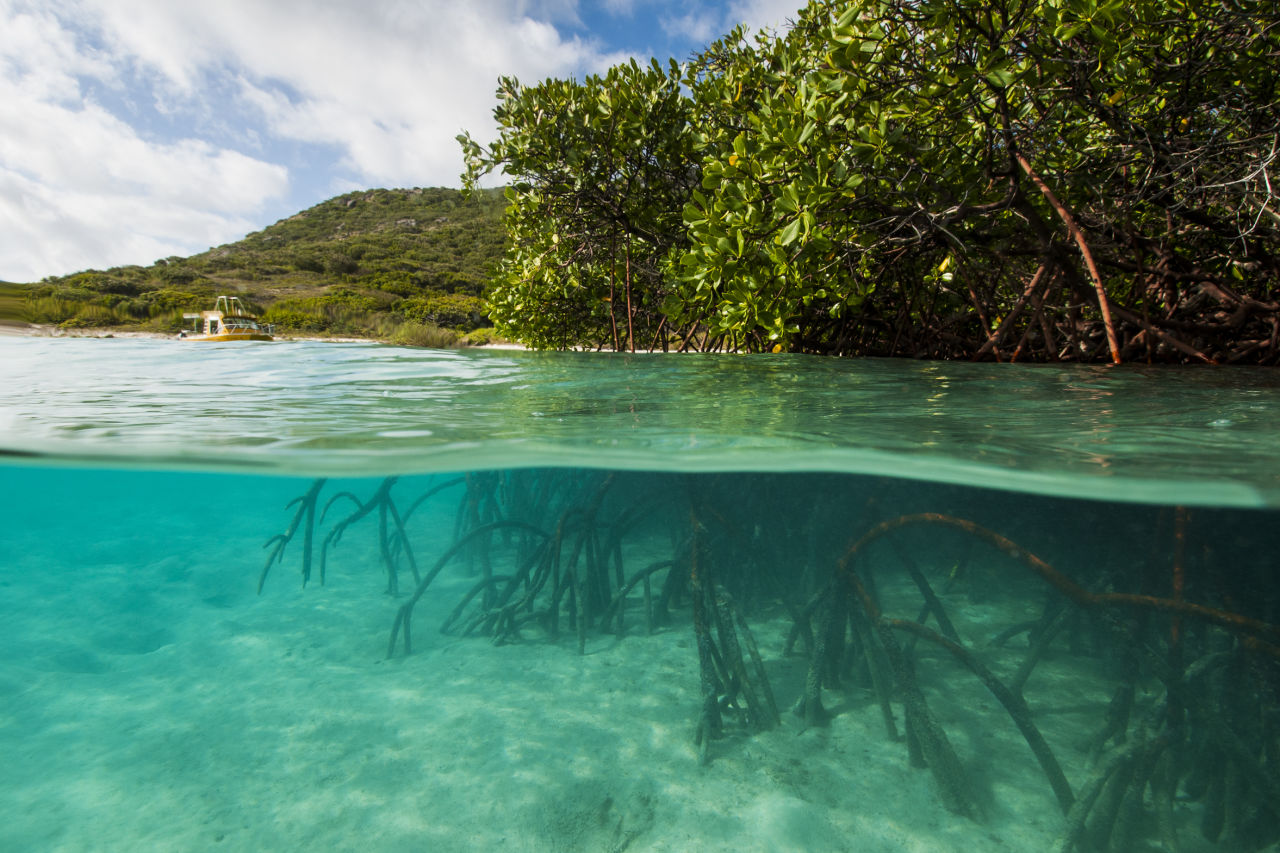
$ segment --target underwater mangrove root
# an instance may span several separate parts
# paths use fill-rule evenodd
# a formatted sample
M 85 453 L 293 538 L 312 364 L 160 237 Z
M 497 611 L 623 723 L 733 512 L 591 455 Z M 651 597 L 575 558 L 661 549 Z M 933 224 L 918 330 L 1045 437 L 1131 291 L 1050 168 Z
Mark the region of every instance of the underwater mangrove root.
M 262 547 L 271 549 L 260 575 L 256 593 L 261 594 L 269 571 L 274 563 L 282 563 L 285 547 L 291 542 L 301 525 L 303 532 L 302 577 L 304 587 L 310 578 L 313 550 L 315 511 L 318 496 L 326 481 L 323 477 L 315 480 L 306 493 L 292 500 L 286 505 L 286 509 L 297 504 L 297 509 L 289 526 L 286 531 L 271 538 Z
M 702 570 L 704 560 L 700 558 L 698 532 L 700 526 L 695 511 L 690 507 L 690 527 L 695 532 L 691 546 L 690 569 L 690 582 L 692 602 L 692 616 L 699 662 L 701 705 L 695 729 L 694 744 L 699 747 L 699 763 L 704 766 L 710 763 L 710 741 L 722 735 L 723 725 L 718 697 L 723 685 L 718 674 L 714 658 L 715 654 L 706 604 L 707 597 Z
M 405 656 L 412 653 L 411 622 L 414 608 L 434 580 L 451 559 L 463 551 L 471 542 L 496 530 L 509 529 L 526 531 L 544 538 L 549 538 L 549 534 L 534 526 L 525 522 L 512 520 L 504 520 L 490 523 L 474 529 L 455 542 L 439 557 L 434 565 L 421 577 L 413 594 L 398 610 L 394 620 L 388 645 L 387 658 L 393 658 L 399 634 L 403 631 Z
M 815 601 L 818 623 L 816 632 L 812 630 L 806 618 L 804 631 L 812 637 L 810 644 L 810 664 L 802 693 L 792 711 L 802 719 L 805 728 L 826 725 L 831 716 L 822 703 L 821 690 L 825 682 L 830 686 L 835 686 L 829 683 L 832 655 L 829 651 L 829 647 L 843 642 L 844 610 L 844 598 L 839 595 L 821 595 Z M 838 637 L 832 637 L 838 625 L 840 633 Z M 793 627 L 792 637 L 799 632 Z
M 655 618 L 652 585 L 652 575 L 663 570 L 671 571 L 677 562 L 670 558 L 652 563 L 634 574 L 617 592 L 602 616 L 602 629 L 607 630 L 611 620 L 616 620 L 616 634 L 620 639 L 625 633 L 624 620 L 626 599 L 638 583 L 642 585 L 646 634 L 652 634 L 655 626 Z
M 699 764 L 706 765 L 711 761 L 710 743 L 724 734 L 724 715 L 731 711 L 740 712 L 747 728 L 753 731 L 763 731 L 780 724 L 781 718 L 755 639 L 740 607 L 729 592 L 716 584 L 712 576 L 712 565 L 705 550 L 705 529 L 701 524 L 691 494 L 690 525 L 689 585 L 692 602 L 692 618 L 699 659 L 700 709 L 695 729 L 694 743 L 699 749 Z M 748 666 L 743 654 L 744 646 L 752 664 Z
M 322 585 L 325 579 L 328 549 L 339 542 L 347 528 L 352 524 L 362 519 L 375 509 L 379 510 L 379 544 L 380 554 L 388 579 L 387 594 L 398 595 L 398 571 L 394 555 L 397 551 L 403 553 L 416 582 L 421 580 L 402 517 L 390 493 L 399 478 L 389 477 L 384 479 L 375 493 L 367 502 L 362 502 L 351 493 L 345 491 L 333 496 L 326 505 L 321 517 L 323 521 L 329 510 L 338 500 L 345 498 L 357 505 L 350 515 L 336 523 L 322 543 L 320 576 Z M 388 520 L 394 523 L 395 529 L 392 534 L 388 526 Z
M 1063 605 L 1054 612 L 1046 614 L 1046 618 L 1037 623 L 1038 630 L 1033 630 L 1031 647 L 1015 675 L 1009 685 L 1010 689 L 1020 697 L 1024 692 L 1026 683 L 1035 668 L 1044 657 L 1053 641 L 1067 624 L 1071 616 L 1069 609 Z
M 441 626 L 441 632 L 446 633 L 460 622 L 467 607 L 478 591 L 483 590 L 490 599 L 488 607 L 483 605 L 467 619 L 460 632 L 464 636 L 476 633 L 488 634 L 498 646 L 519 639 L 519 627 L 531 620 L 546 621 L 546 615 L 535 612 L 534 605 L 539 592 L 544 588 L 550 573 L 549 538 L 544 538 L 537 547 L 527 551 L 514 574 L 507 576 L 494 575 L 481 579 L 459 603 Z M 511 600 L 522 587 L 525 592 L 517 599 Z
M 1194 754 L 1194 761 L 1175 764 L 1186 799 L 1204 801 L 1201 836 L 1227 850 L 1253 851 L 1280 841 L 1280 778 L 1277 774 L 1274 745 L 1280 742 L 1280 722 L 1277 718 L 1275 692 L 1277 673 L 1270 659 L 1256 657 L 1246 643 L 1234 649 L 1202 656 L 1175 678 L 1166 673 L 1166 727 L 1185 737 L 1184 750 Z M 1261 750 L 1245 744 L 1250 743 L 1268 745 Z
M 1008 712 L 1039 763 L 1064 813 L 1070 809 L 1075 798 L 1060 765 L 1035 723 L 1019 689 L 1030 668 L 1019 674 L 1018 691 L 1004 685 L 963 643 L 923 573 L 901 548 L 895 548 L 925 604 L 917 621 L 885 617 L 875 599 L 874 591 L 854 567 L 855 558 L 874 540 L 906 523 L 900 519 L 877 524 L 844 552 L 818 610 L 819 624 L 814 636 L 814 648 L 804 690 L 796 708 L 807 726 L 825 723 L 827 714 L 821 703 L 821 686 L 832 681 L 831 671 L 843 648 L 845 620 L 852 624 L 851 639 L 865 657 L 890 739 L 897 739 L 888 680 L 876 655 L 874 637 L 887 657 L 904 707 L 909 755 L 913 766 L 927 766 L 933 775 L 944 806 L 953 813 L 978 819 L 979 807 L 970 795 L 965 771 L 919 687 L 909 653 L 897 642 L 894 631 L 911 634 L 912 643 L 921 638 L 946 650 L 980 680 Z M 860 614 L 848 613 L 846 590 L 859 603 Z M 921 620 L 932 614 L 944 633 L 928 628 Z
M 579 536 L 567 572 L 567 585 L 560 588 L 572 591 L 573 617 L 577 633 L 579 654 L 585 654 L 587 630 L 593 615 L 593 609 L 601 609 L 610 598 L 608 594 L 609 577 L 604 561 L 605 557 L 598 536 L 598 515 L 605 496 L 615 481 L 615 475 L 611 473 L 603 478 L 585 503 L 576 513 L 580 517 Z M 576 555 L 585 552 L 585 559 L 581 564 Z
M 1141 777 L 1144 789 L 1169 743 L 1167 736 L 1133 743 L 1116 751 L 1097 774 L 1084 786 L 1066 816 L 1066 828 L 1054 849 L 1056 853 L 1069 853 L 1083 843 L 1089 843 L 1089 849 L 1098 849 L 1097 843 L 1100 839 L 1107 844 L 1133 785 L 1136 775 Z M 1133 819 L 1126 811 L 1126 825 Z M 1143 772 L 1134 774 L 1139 765 Z M 1091 826 L 1088 820 L 1094 818 Z M 1131 799 L 1129 809 L 1133 808 Z
M 469 472 L 463 476 L 465 491 L 457 509 L 454 527 L 454 541 L 458 540 L 471 530 L 482 527 L 504 517 L 500 508 L 503 476 L 501 472 L 491 471 Z M 491 550 L 491 536 L 474 538 L 465 553 L 468 570 L 474 570 L 478 564 L 481 575 L 485 577 L 492 575 Z M 488 603 L 490 593 L 486 592 L 482 602 Z
M 519 640 L 521 627 L 536 621 L 553 640 L 559 637 L 562 618 L 567 618 L 582 654 L 591 628 L 624 634 L 626 610 L 636 604 L 627 598 L 638 587 L 643 587 L 645 628 L 650 632 L 661 623 L 683 572 L 676 567 L 687 565 L 687 544 L 676 544 L 674 558 L 657 561 L 627 578 L 623 544 L 644 520 L 666 504 L 661 494 L 647 493 L 630 500 L 605 501 L 618 478 L 615 472 L 575 478 L 556 471 L 469 475 L 456 517 L 454 542 L 421 579 L 412 597 L 398 609 L 388 653 L 393 655 L 401 631 L 406 631 L 406 652 L 411 652 L 413 615 L 418 601 L 446 563 L 466 557 L 471 571 L 480 575 L 442 623 L 441 630 L 489 636 L 497 645 Z M 514 559 L 510 571 L 494 574 L 498 559 Z M 667 570 L 660 595 L 653 588 L 653 576 Z
M 936 514 L 915 514 L 874 525 L 845 554 L 835 572 L 856 595 L 892 662 L 907 713 L 908 745 L 933 767 L 915 704 L 909 664 L 892 638 L 892 632 L 907 633 L 943 649 L 981 680 L 1018 727 L 1054 791 L 1068 823 L 1057 850 L 1128 852 L 1153 830 L 1166 850 L 1178 849 L 1174 800 L 1203 801 L 1201 836 L 1225 850 L 1255 851 L 1280 841 L 1280 778 L 1271 749 L 1250 749 L 1246 744 L 1280 744 L 1280 714 L 1273 709 L 1280 686 L 1275 626 L 1249 616 L 1184 600 L 1183 555 L 1184 517 L 1175 518 L 1174 597 L 1091 591 L 1008 539 L 967 520 Z M 963 642 L 927 627 L 922 622 L 888 617 L 880 613 L 875 598 L 854 566 L 855 557 L 873 540 L 908 524 L 940 524 L 969 533 L 1027 566 L 1065 599 L 1050 598 L 1039 621 L 1022 624 L 998 638 L 1031 629 L 1031 651 L 1008 683 L 996 677 Z M 1115 636 L 1124 678 L 1106 711 L 1106 725 L 1092 743 L 1095 752 L 1111 740 L 1116 744 L 1101 771 L 1075 796 L 1021 695 L 1030 672 L 1053 639 L 1072 618 L 1092 610 L 1101 614 Z M 1134 692 L 1140 655 L 1165 686 L 1164 696 L 1153 702 L 1138 703 Z M 956 812 L 947 783 L 952 770 L 936 777 L 946 806 Z M 1170 615 L 1172 631 L 1157 631 L 1150 616 Z M 935 611 L 925 588 L 913 577 L 927 604 L 921 615 Z M 1134 717 L 1143 718 L 1133 739 L 1126 734 Z M 1203 653 L 1188 666 L 1182 662 L 1198 648 Z M 1115 618 L 1115 609 L 1132 611 L 1132 618 Z M 1199 626 L 1189 634 L 1183 622 Z
M 1240 614 L 1180 600 L 1128 593 L 1093 593 L 1057 571 L 1040 558 L 1003 536 L 968 520 L 937 513 L 920 513 L 907 515 L 878 524 L 866 532 L 851 548 L 849 556 L 863 548 L 872 541 L 896 529 L 915 524 L 937 524 L 961 530 L 980 538 L 1028 567 L 1061 593 L 1080 605 L 1094 607 L 1123 606 L 1191 617 L 1225 628 L 1244 637 L 1246 643 L 1257 650 L 1280 660 L 1280 626 Z
M 881 617 L 882 623 L 894 629 L 906 632 L 929 641 L 945 649 L 981 680 L 991 693 L 1005 708 L 1024 737 L 1049 781 L 1064 813 L 1068 813 L 1074 802 L 1074 795 L 1059 763 L 1033 721 L 1031 713 L 1020 693 L 1006 686 L 962 644 L 944 636 L 919 623 L 908 620 Z
M 1067 818 L 1067 826 L 1054 850 L 1064 853 L 1074 850 L 1122 853 L 1135 849 L 1144 826 L 1153 824 L 1163 850 L 1181 850 L 1174 813 L 1175 795 L 1183 802 L 1201 802 L 1199 832 L 1205 842 L 1227 851 L 1255 851 L 1270 847 L 1280 840 L 1280 783 L 1266 755 L 1250 749 L 1231 726 L 1263 719 L 1259 690 L 1241 689 L 1241 667 L 1247 666 L 1247 649 L 1241 645 L 1236 651 L 1206 655 L 1177 676 L 1169 676 L 1167 694 L 1148 711 L 1131 743 L 1114 748 L 1098 773 L 1083 788 Z M 1274 743 L 1277 732 L 1273 729 L 1251 732 L 1251 738 Z
M 727 689 L 720 701 L 723 709 L 735 706 L 739 694 L 747 704 L 747 723 L 754 731 L 764 731 L 780 724 L 781 718 L 753 635 L 739 606 L 728 592 L 718 587 L 714 592 L 714 613 L 719 652 L 718 658 L 725 670 Z M 749 670 L 741 651 L 745 647 L 752 663 Z
M 476 597 L 482 595 L 488 599 L 496 594 L 493 590 L 510 584 L 514 577 L 509 575 L 490 575 L 476 583 L 464 596 L 440 627 L 441 633 L 446 633 L 459 622 L 467 607 Z M 465 636 L 471 633 L 480 617 L 475 617 L 460 633 Z
M 943 635 L 950 640 L 959 642 L 960 638 L 941 602 L 937 597 L 928 581 L 911 556 L 902 547 L 896 538 L 890 541 L 899 559 L 906 568 L 911 579 L 921 594 L 924 601 L 921 612 L 916 621 L 924 625 L 928 616 L 932 615 L 937 622 Z
M 843 578 L 849 583 L 868 620 L 874 628 L 888 657 L 903 700 L 909 753 L 914 766 L 927 765 L 933 776 L 944 807 L 953 813 L 976 820 L 981 817 L 977 802 L 970 795 L 971 789 L 965 771 L 943 729 L 932 713 L 915 677 L 913 665 L 897 641 L 890 621 L 884 618 L 863 581 L 851 564 L 856 547 L 845 556 L 837 570 L 837 579 Z
M 408 507 L 403 514 L 403 522 L 407 524 L 415 512 L 427 501 L 443 490 L 464 484 L 466 481 L 464 477 L 457 477 L 435 485 L 414 500 Z

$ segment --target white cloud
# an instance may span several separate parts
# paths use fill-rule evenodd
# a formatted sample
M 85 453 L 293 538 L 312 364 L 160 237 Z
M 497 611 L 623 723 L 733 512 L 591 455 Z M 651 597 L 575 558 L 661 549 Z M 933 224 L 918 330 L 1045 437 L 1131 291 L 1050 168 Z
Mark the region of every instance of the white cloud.
M 670 4 L 678 13 L 659 14 L 660 25 L 665 33 L 672 37 L 682 36 L 696 43 L 708 44 L 739 25 L 745 25 L 749 34 L 759 30 L 781 31 L 789 21 L 794 19 L 803 5 L 802 0 L 734 0 L 728 3 L 694 3 L 682 2 Z
M 114 79 L 114 69 L 99 53 L 77 44 L 74 35 L 64 29 L 56 17 L 45 8 L 17 8 L 6 0 L 0 0 L 0 19 L 5 23 L 0 29 L 0 71 L 5 81 L 19 86 L 29 95 L 38 99 L 63 102 L 78 100 L 80 93 L 77 76 L 87 75 L 106 80 Z
M 609 14 L 616 16 L 629 16 L 634 14 L 637 0 L 599 0 L 600 4 L 604 7 Z
M 0 279 L 23 281 L 94 266 L 146 262 L 175 253 L 188 253 L 243 234 L 252 214 L 271 198 L 282 196 L 288 185 L 287 169 L 196 138 L 149 139 L 93 99 L 91 89 L 120 90 L 127 63 L 89 44 L 83 34 L 70 29 L 48 10 L 5 2 L 0 10 L 0 73 L 5 90 L 0 113 Z
M 292 163 L 295 172 L 312 168 L 326 175 L 314 202 L 332 189 L 374 185 L 456 185 L 462 164 L 455 136 L 464 129 L 483 139 L 492 133 L 493 95 L 499 75 L 514 75 L 526 81 L 603 69 L 613 59 L 591 41 L 563 37 L 553 24 L 577 24 L 577 0 L 420 0 L 414 3 L 347 0 L 0 0 L 0 225 L 0 280 L 31 280 L 93 266 L 148 262 L 168 254 L 187 254 L 252 231 L 262 211 L 286 196 L 291 180 L 282 149 L 335 158 L 337 163 Z
M 734 24 L 744 23 L 751 29 L 756 30 L 760 29 L 781 30 L 787 23 L 798 17 L 799 11 L 807 4 L 801 0 L 734 0 L 730 5 L 730 17 Z
M 702 43 L 709 43 L 725 33 L 732 26 L 726 27 L 721 14 L 715 11 L 706 10 L 702 11 L 690 11 L 678 17 L 661 17 L 660 22 L 661 26 L 668 35 L 681 35 L 695 42 Z
M 5 264 L 0 274 L 4 280 L 31 281 L 52 274 L 62 274 L 88 268 L 141 263 L 214 245 L 253 229 L 252 220 L 202 210 L 188 204 L 135 194 L 105 194 L 45 185 L 8 169 L 0 168 L 0 252 Z
M 455 136 L 464 129 L 484 138 L 492 126 L 493 94 L 498 76 L 510 73 L 526 80 L 565 75 L 600 64 L 598 49 L 580 39 L 564 39 L 549 21 L 574 17 L 576 3 L 485 0 L 407 4 L 342 2 L 316 3 L 306 0 L 222 0 L 218 3 L 144 0 L 90 0 L 109 39 L 178 92 L 192 91 L 203 76 L 234 69 L 246 107 L 254 108 L 271 134 L 296 140 L 336 145 L 346 153 L 342 165 L 369 183 L 414 184 L 456 184 L 461 167 Z
M 288 180 L 284 168 L 196 139 L 182 139 L 167 144 L 142 139 L 133 128 L 91 101 L 76 109 L 23 97 L 21 91 L 0 103 L 0 163 L 49 188 L 75 189 L 78 194 L 146 196 L 162 204 L 184 204 L 221 212 L 250 211 L 285 190 Z

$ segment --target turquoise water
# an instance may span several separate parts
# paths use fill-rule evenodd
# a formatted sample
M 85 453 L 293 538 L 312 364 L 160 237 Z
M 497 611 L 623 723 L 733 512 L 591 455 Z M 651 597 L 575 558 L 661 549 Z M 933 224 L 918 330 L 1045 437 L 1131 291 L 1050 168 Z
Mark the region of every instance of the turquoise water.
M 654 355 L 415 350 L 367 344 L 287 343 L 214 350 L 149 340 L 0 339 L 0 449 L 101 462 L 313 475 L 393 474 L 545 464 L 683 471 L 830 471 L 877 474 L 1067 496 L 1203 505 L 1278 506 L 1280 497 L 1280 373 L 1246 369 L 1199 369 L 828 360 L 804 356 L 670 358 Z
M 939 850 L 954 849 L 1265 850 L 1278 842 L 1280 595 L 1275 580 L 1280 541 L 1280 388 L 1272 371 L 945 364 L 768 357 L 442 352 L 357 344 L 279 343 L 210 348 L 166 341 L 0 339 L 0 623 L 0 850 Z

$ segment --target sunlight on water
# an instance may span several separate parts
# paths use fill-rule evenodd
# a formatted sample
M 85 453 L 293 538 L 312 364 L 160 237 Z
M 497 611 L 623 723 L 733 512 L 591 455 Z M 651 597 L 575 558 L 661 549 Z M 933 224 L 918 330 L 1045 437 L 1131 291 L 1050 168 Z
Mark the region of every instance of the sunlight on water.
M 0 450 L 85 460 L 313 475 L 417 473 L 539 464 L 689 471 L 835 471 L 876 474 L 1103 499 L 1249 506 L 1280 505 L 1280 378 L 1271 370 L 967 364 L 781 356 L 678 356 L 420 350 L 368 344 L 275 343 L 216 349 L 169 341 L 8 339 L 0 339 Z

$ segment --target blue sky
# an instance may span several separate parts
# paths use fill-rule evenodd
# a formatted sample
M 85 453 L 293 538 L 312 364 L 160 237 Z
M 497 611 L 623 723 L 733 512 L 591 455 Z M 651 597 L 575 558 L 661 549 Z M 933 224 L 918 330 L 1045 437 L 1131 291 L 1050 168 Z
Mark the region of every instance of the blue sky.
M 226 0 L 0 0 L 0 280 L 19 281 L 193 253 L 230 241 L 342 192 L 370 187 L 457 186 L 461 163 L 455 136 L 465 129 L 481 140 L 492 136 L 493 93 L 499 75 L 513 75 L 526 82 L 591 73 L 632 56 L 683 59 L 739 22 L 757 28 L 781 26 L 803 3 L 797 0 Z

